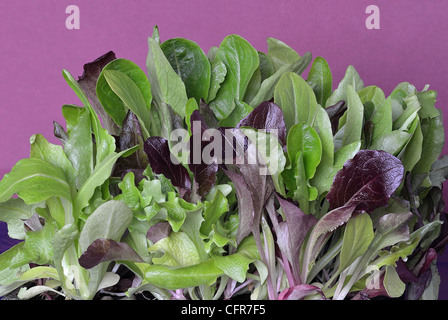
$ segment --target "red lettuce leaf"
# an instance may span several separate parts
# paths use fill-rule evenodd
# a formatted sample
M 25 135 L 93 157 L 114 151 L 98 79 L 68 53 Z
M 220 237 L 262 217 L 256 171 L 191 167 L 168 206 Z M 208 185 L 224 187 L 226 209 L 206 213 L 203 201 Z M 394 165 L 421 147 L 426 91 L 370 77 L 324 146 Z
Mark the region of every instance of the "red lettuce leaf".
M 148 158 L 143 149 L 144 143 L 140 124 L 136 115 L 129 110 L 123 122 L 122 130 L 120 134 L 116 139 L 116 142 L 118 151 L 124 151 L 139 144 L 140 148 L 136 152 L 129 156 L 119 158 L 114 169 L 114 176 L 122 176 L 126 172 L 130 170 L 135 171 L 139 169 L 142 173 L 149 163 Z
M 389 199 L 401 183 L 404 173 L 404 169 L 399 159 L 384 151 L 372 150 L 360 150 L 353 159 L 347 161 L 342 169 L 336 175 L 334 179 L 333 184 L 327 196 L 331 209 L 345 206 L 346 207 L 355 206 L 357 210 L 370 212 L 379 207 L 387 205 Z
M 121 260 L 137 262 L 144 262 L 141 258 L 127 243 L 106 239 L 97 239 L 90 244 L 86 251 L 82 254 L 78 261 L 83 268 L 89 269 L 94 267 L 102 262 L 108 261 Z
M 216 180 L 216 174 L 218 170 L 218 162 L 215 155 L 211 155 L 212 158 L 209 164 L 203 161 L 202 152 L 206 146 L 213 142 L 213 137 L 206 137 L 206 130 L 209 128 L 199 110 L 195 110 L 190 117 L 192 136 L 190 139 L 190 151 L 189 168 L 193 174 L 194 178 L 194 183 L 196 184 L 197 194 L 201 197 L 205 196 L 215 184 Z M 194 146 L 197 142 L 194 136 L 200 137 L 200 146 Z M 199 155 L 195 154 L 200 151 Z M 204 138 L 206 138 L 204 142 Z
M 281 250 L 286 256 L 291 264 L 294 276 L 297 283 L 300 278 L 300 250 L 303 242 L 308 235 L 310 230 L 318 221 L 314 216 L 304 214 L 299 208 L 299 207 L 289 200 L 284 198 L 280 194 L 275 194 L 278 200 L 281 208 L 285 216 L 285 222 L 279 222 L 279 232 L 277 232 L 277 242 Z
M 96 86 L 98 78 L 101 73 L 102 69 L 110 62 L 116 59 L 115 53 L 111 51 L 90 62 L 84 65 L 84 70 L 83 74 L 79 78 L 78 82 L 81 87 L 87 96 L 96 112 L 100 115 L 103 125 L 107 130 L 109 134 L 117 136 L 120 132 L 120 128 L 107 113 L 104 109 L 99 100 L 96 93 Z
M 248 235 L 252 233 L 254 236 L 258 251 L 260 252 L 261 259 L 267 266 L 268 263 L 263 246 L 260 233 L 261 217 L 266 204 L 275 190 L 274 184 L 271 176 L 262 174 L 262 169 L 265 169 L 265 164 L 258 161 L 253 161 L 256 163 L 248 163 L 248 161 L 237 161 L 242 159 L 238 159 L 233 165 L 227 165 L 228 170 L 222 169 L 233 182 L 237 198 L 239 211 L 239 224 L 236 236 L 237 244 Z M 241 156 L 247 160 L 250 157 L 257 160 L 260 158 L 254 153 L 258 152 L 254 144 L 250 144 Z M 243 142 L 242 137 L 237 138 L 237 143 Z M 234 130 L 240 131 L 238 128 Z
M 286 126 L 284 121 L 283 114 L 281 109 L 278 105 L 273 102 L 269 101 L 263 102 L 252 111 L 243 119 L 238 123 L 237 128 L 244 127 L 251 127 L 259 130 L 263 129 L 269 132 L 274 129 L 277 130 L 277 136 L 280 141 L 284 146 L 286 143 Z
M 255 212 L 251 191 L 248 186 L 245 182 L 242 176 L 234 172 L 229 171 L 222 169 L 222 170 L 230 179 L 233 183 L 235 188 L 236 195 L 238 203 L 239 221 L 238 229 L 236 235 L 236 241 L 238 244 L 247 236 L 252 232 L 252 228 L 254 224 L 254 220 Z
M 146 237 L 154 243 L 158 242 L 160 240 L 169 236 L 172 230 L 171 226 L 169 222 L 159 222 L 148 229 Z
M 160 137 L 149 137 L 144 143 L 144 150 L 148 157 L 149 163 L 154 173 L 158 174 L 162 174 L 171 181 L 172 185 L 178 188 L 179 196 L 182 198 L 191 192 L 191 182 L 189 174 L 186 168 L 181 163 L 177 164 L 173 163 L 171 158 L 171 154 L 167 139 Z

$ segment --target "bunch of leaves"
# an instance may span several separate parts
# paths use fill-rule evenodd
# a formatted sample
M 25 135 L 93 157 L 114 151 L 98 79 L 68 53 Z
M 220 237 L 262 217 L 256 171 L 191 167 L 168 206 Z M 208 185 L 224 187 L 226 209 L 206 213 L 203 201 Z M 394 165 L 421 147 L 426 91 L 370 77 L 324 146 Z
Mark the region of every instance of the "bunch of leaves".
M 0 287 L 3 294 L 39 278 L 40 284 L 20 291 L 19 297 L 28 298 L 46 290 L 77 299 L 92 299 L 98 291 L 113 286 L 123 288 L 114 296 L 131 297 L 146 290 L 159 299 L 229 299 L 245 292 L 253 299 L 368 299 L 378 296 L 433 299 L 437 297 L 439 280 L 435 261 L 447 240 L 441 188 L 448 175 L 447 157 L 439 158 L 444 142 L 443 119 L 435 105 L 436 93 L 425 87 L 420 93 L 410 83 L 400 83 L 388 97 L 376 86 L 366 86 L 352 65 L 334 91 L 331 70 L 323 57 L 315 57 L 306 79 L 301 75 L 311 62 L 311 54 L 301 55 L 280 40 L 268 38 L 268 53 L 257 51 L 241 36 L 230 35 L 206 54 L 191 40 L 176 38 L 161 42 L 157 26 L 148 40 L 147 74 L 131 61 L 117 58 L 112 51 L 84 66 L 84 73 L 77 82 L 65 69 L 63 75 L 85 106 L 62 106 L 66 128 L 54 122 L 55 135 L 61 140 L 63 147 L 50 144 L 40 134 L 31 137 L 31 158 L 19 161 L 0 183 L 0 220 L 8 222 L 9 236 L 23 241 L 0 256 Z M 171 141 L 171 135 L 178 128 L 188 133 L 181 141 Z M 132 273 L 131 282 L 119 274 L 122 267 Z M 179 153 L 179 146 L 188 146 L 189 153 Z M 206 152 L 210 161 L 201 157 Z

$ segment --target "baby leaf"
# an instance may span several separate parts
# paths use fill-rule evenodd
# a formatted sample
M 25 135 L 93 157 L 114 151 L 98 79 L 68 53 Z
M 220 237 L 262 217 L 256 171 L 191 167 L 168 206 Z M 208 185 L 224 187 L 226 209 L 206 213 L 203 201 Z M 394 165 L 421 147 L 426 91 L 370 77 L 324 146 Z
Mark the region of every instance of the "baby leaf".
M 144 276 L 145 281 L 154 285 L 171 290 L 173 290 L 203 285 L 211 285 L 216 282 L 217 278 L 224 274 L 222 270 L 216 266 L 213 259 L 210 259 L 204 262 L 190 266 L 174 268 L 161 265 L 149 265 L 145 271 Z
M 128 170 L 136 169 L 137 170 L 142 170 L 146 169 L 149 163 L 148 158 L 143 149 L 144 143 L 143 136 L 138 118 L 133 112 L 129 110 L 127 115 L 123 122 L 122 130 L 117 140 L 117 151 L 124 151 L 139 144 L 140 148 L 135 153 L 125 158 L 119 158 L 113 173 L 115 175 L 120 175 Z
M 328 115 L 324 108 L 318 106 L 316 111 L 315 123 L 313 127 L 319 135 L 322 145 L 322 154 L 321 161 L 318 166 L 315 174 L 311 182 L 312 185 L 317 188 L 319 194 L 323 194 L 329 190 L 332 184 L 334 176 L 336 172 L 332 169 L 334 164 L 334 147 L 332 129 L 331 123 Z
M 376 229 L 375 234 L 372 245 L 372 248 L 374 248 L 378 251 L 386 247 L 391 246 L 402 241 L 409 241 L 409 228 L 406 223 L 412 216 L 412 212 L 402 212 L 400 213 L 391 213 L 384 215 L 380 218 L 376 224 Z
M 270 130 L 276 130 L 278 138 L 283 145 L 285 144 L 286 140 L 286 128 L 282 112 L 278 105 L 274 103 L 269 101 L 265 101 L 259 105 L 236 125 L 237 128 L 246 127 L 250 127 L 259 130 L 266 130 L 266 132 L 270 132 Z
M 227 275 L 231 278 L 241 283 L 243 283 L 246 279 L 246 275 L 250 264 L 257 260 L 260 260 L 260 256 L 254 239 L 253 237 L 246 237 L 241 243 L 238 247 L 238 251 L 234 254 L 223 256 L 218 255 L 214 256 L 215 265 L 223 271 Z
M 77 170 L 78 174 L 76 178 L 76 185 L 78 189 L 82 185 L 92 173 L 95 165 L 94 160 L 92 135 L 91 134 L 91 117 L 89 109 L 70 106 L 63 106 L 63 113 L 66 117 L 67 125 L 69 129 L 69 122 L 70 124 L 69 138 L 64 146 L 64 151 L 75 170 Z
M 35 158 L 44 160 L 57 167 L 61 168 L 64 172 L 67 178 L 68 183 L 72 186 L 75 180 L 78 173 L 73 167 L 71 162 L 68 160 L 63 148 L 61 146 L 52 144 L 47 141 L 41 134 L 38 134 L 31 136 L 30 141 L 31 147 L 30 154 L 30 158 Z M 89 128 L 90 131 L 90 125 Z
M 113 137 L 108 133 L 106 129 L 102 128 L 101 123 L 90 102 L 86 95 L 78 83 L 68 71 L 64 69 L 63 72 L 63 76 L 67 83 L 74 91 L 81 101 L 85 107 L 89 109 L 90 113 L 92 130 L 94 134 L 95 138 L 96 146 L 96 163 L 103 161 L 106 156 L 115 151 L 115 141 Z
M 35 267 L 25 272 L 20 276 L 20 280 L 25 280 L 29 281 L 38 279 L 43 278 L 51 278 L 59 281 L 59 277 L 56 269 L 52 267 L 43 266 L 41 267 Z
M 360 141 L 362 133 L 363 125 L 364 113 L 363 115 L 364 108 L 362 103 L 358 95 L 353 87 L 349 83 L 346 89 L 347 113 L 347 117 L 345 125 L 345 129 L 342 144 L 344 146 L 354 142 Z
M 198 104 L 201 99 L 207 99 L 209 92 L 211 72 L 211 68 L 209 60 L 200 47 L 194 42 L 190 40 L 179 38 L 175 38 L 164 41 L 160 46 L 161 49 L 175 71 L 181 78 L 185 85 L 187 96 L 189 98 L 195 98 Z
M 148 40 L 149 50 L 146 64 L 147 66 L 149 80 L 151 84 L 151 89 L 153 98 L 160 108 L 164 108 L 163 103 L 170 105 L 176 114 L 183 118 L 185 115 L 185 106 L 188 100 L 185 85 L 179 75 L 175 72 L 156 40 L 150 37 Z
M 307 179 L 311 179 L 314 175 L 317 167 L 321 160 L 322 152 L 322 145 L 318 134 L 313 128 L 303 123 L 299 123 L 292 126 L 288 134 L 287 144 L 288 156 L 291 164 L 294 164 L 298 152 L 302 152 L 305 171 Z
M 29 259 L 26 253 L 23 248 L 25 242 L 19 242 L 19 243 L 10 248 L 4 252 L 0 256 L 0 285 L 5 286 L 11 284 L 18 280 L 20 273 L 27 271 L 29 268 Z M 2 287 L 0 287 L 0 291 L 4 292 Z M 9 291 L 5 292 L 8 293 Z
M 279 226 L 285 232 L 277 232 L 277 243 L 290 262 L 297 280 L 299 279 L 300 271 L 300 253 L 301 247 L 311 228 L 316 224 L 317 220 L 313 215 L 306 215 L 292 202 L 276 194 L 277 198 L 279 202 L 281 209 L 285 216 L 285 222 L 281 222 Z
M 79 259 L 79 262 L 82 267 L 88 269 L 92 268 L 103 262 L 108 261 L 120 260 L 127 261 L 140 262 L 144 262 L 138 255 L 127 243 L 106 239 L 97 239 L 91 243 L 85 252 L 83 253 Z
M 371 117 L 374 112 L 379 109 L 379 108 L 384 102 L 386 98 L 384 92 L 379 87 L 371 85 L 362 89 L 358 92 L 361 101 L 365 108 L 365 121 L 371 120 Z
M 79 243 L 81 252 L 86 252 L 91 244 L 98 239 L 108 239 L 116 241 L 119 241 L 132 220 L 132 210 L 126 205 L 120 201 L 111 200 L 99 206 L 87 219 L 79 237 Z M 88 283 L 90 298 L 91 299 L 96 292 L 107 270 L 108 262 L 104 262 L 89 269 L 89 285 Z
M 123 121 L 127 113 L 127 109 L 128 107 L 140 120 L 144 138 L 149 137 L 149 130 L 151 123 L 149 116 L 149 112 L 151 105 L 152 96 L 151 95 L 150 85 L 143 71 L 137 67 L 138 73 L 141 79 L 145 79 L 146 80 L 137 84 L 134 79 L 128 76 L 127 73 L 120 71 L 111 69 L 106 66 L 102 73 L 102 75 L 109 86 L 111 91 L 119 97 L 119 101 L 123 104 L 121 109 L 124 111 L 124 118 L 120 113 L 120 118 L 118 123 L 121 127 L 123 125 Z M 115 65 L 119 59 L 110 63 Z M 133 69 L 127 68 L 123 70 L 128 70 L 128 72 Z M 113 110 L 118 110 L 118 107 L 114 107 Z
M 372 143 L 369 148 L 373 150 L 381 150 L 389 153 L 393 155 L 397 156 L 409 140 L 411 138 L 411 134 L 408 132 L 400 130 L 395 130 L 388 133 L 384 134 L 380 136 L 374 141 Z
M 255 210 L 254 206 L 254 202 L 251 191 L 249 187 L 242 176 L 236 173 L 230 171 L 224 170 L 225 174 L 230 178 L 233 183 L 235 187 L 236 195 L 238 201 L 239 213 L 239 220 L 238 229 L 236 235 L 236 240 L 238 244 L 247 236 L 251 233 L 252 228 L 254 224 Z M 257 219 L 258 222 L 258 216 Z
M 213 141 L 217 138 L 212 135 L 208 135 L 208 127 L 204 119 L 198 110 L 195 110 L 192 114 L 190 120 L 192 124 L 192 130 L 191 128 L 192 136 L 189 141 L 190 147 L 190 153 L 189 169 L 193 173 L 195 186 L 197 189 L 197 194 L 201 197 L 205 196 L 216 182 L 216 174 L 218 170 L 217 158 L 214 152 L 210 151 L 210 147 L 214 146 Z M 207 161 L 204 156 L 205 154 L 205 150 L 209 150 Z M 199 143 L 196 141 L 195 136 L 200 137 Z M 213 133 L 221 134 L 217 131 L 213 130 Z
M 403 176 L 403 167 L 400 161 L 395 157 L 383 151 L 371 150 L 360 150 L 353 159 L 347 161 L 342 170 L 337 173 L 334 179 L 333 185 L 327 196 L 329 202 L 332 209 L 344 206 L 356 206 L 356 210 L 363 210 L 370 212 L 379 207 L 387 205 L 389 198 L 395 191 L 401 183 Z
M 386 270 L 383 282 L 385 289 L 386 290 L 388 295 L 392 298 L 397 298 L 402 296 L 404 292 L 406 287 L 405 283 L 401 280 L 397 272 L 395 267 L 391 266 L 386 266 Z
M 80 189 L 76 197 L 73 202 L 73 208 L 75 219 L 78 217 L 82 209 L 88 205 L 90 199 L 94 193 L 96 188 L 104 183 L 110 176 L 113 167 L 118 158 L 127 154 L 134 152 L 139 146 L 134 147 L 123 151 L 119 153 L 112 153 L 107 156 L 103 161 L 96 166 L 92 174 L 85 182 Z
M 225 78 L 227 71 L 225 64 L 218 58 L 214 58 L 211 63 L 211 70 L 210 83 L 208 95 L 205 101 L 208 103 L 214 99 L 221 85 Z
M 201 261 L 195 246 L 186 233 L 182 232 L 172 232 L 169 236 L 160 240 L 148 249 L 151 252 L 159 251 L 164 254 L 160 257 L 156 257 L 152 259 L 153 263 L 173 267 L 183 267 L 197 264 Z
M 339 272 L 341 272 L 353 263 L 356 259 L 364 254 L 372 241 L 374 235 L 371 217 L 366 212 L 355 217 L 353 217 L 348 221 L 344 231 L 343 240 L 340 256 Z
M 44 160 L 32 158 L 19 160 L 12 169 L 10 173 L 6 174 L 0 182 L 0 202 L 6 201 L 16 194 L 25 201 L 26 204 L 32 204 L 44 201 L 51 197 L 63 197 L 71 202 L 71 193 L 69 184 L 67 183 L 64 171 L 60 168 L 52 165 Z
M 332 232 L 349 221 L 355 209 L 355 205 L 349 205 L 345 206 L 339 207 L 330 211 L 317 221 L 310 233 L 308 242 L 307 242 L 304 254 L 301 272 L 301 277 L 302 281 L 306 281 L 310 269 L 322 247 Z
M 210 102 L 210 107 L 214 112 L 219 121 L 226 118 L 231 114 L 235 106 L 234 100 L 237 99 L 242 101 L 245 95 L 249 83 L 255 71 L 258 67 L 259 63 L 258 53 L 246 40 L 239 36 L 235 35 L 229 35 L 221 43 L 217 52 L 216 57 L 223 62 L 227 70 L 227 75 L 218 92 L 214 100 Z
M 360 77 L 358 73 L 351 64 L 347 69 L 343 79 L 339 84 L 337 89 L 333 91 L 332 95 L 327 99 L 325 106 L 327 107 L 335 104 L 341 100 L 347 100 L 347 88 L 350 84 L 356 92 L 360 91 L 364 86 L 364 84 Z
M 168 201 L 158 204 L 165 209 L 167 213 L 167 220 L 170 224 L 174 232 L 179 231 L 184 222 L 186 218 L 186 214 L 187 210 L 180 204 L 181 198 L 175 197 L 173 192 L 170 192 L 171 196 L 169 197 Z
M 313 89 L 316 96 L 317 103 L 321 105 L 325 107 L 327 99 L 331 96 L 332 92 L 332 75 L 330 69 L 326 60 L 321 57 L 317 57 L 314 61 L 308 74 L 307 81 Z
M 284 154 L 283 149 L 278 139 L 274 135 L 261 131 L 257 131 L 250 128 L 241 129 L 248 138 L 250 142 L 248 149 L 249 157 L 258 157 L 259 169 L 258 174 L 266 175 L 268 173 L 262 168 L 266 165 L 267 169 L 277 191 L 283 195 L 285 195 L 282 176 L 281 174 L 285 168 L 286 162 L 286 158 Z
M 191 190 L 191 181 L 187 169 L 180 163 L 174 164 L 171 159 L 171 155 L 167 140 L 160 137 L 151 137 L 144 142 L 144 150 L 147 155 L 151 167 L 154 173 L 158 174 L 162 174 L 168 179 L 169 179 L 174 186 L 179 188 L 181 197 Z
M 421 106 L 421 108 L 419 111 L 419 117 L 422 118 L 432 117 L 436 117 L 440 114 L 438 110 L 435 106 L 437 96 L 437 92 L 432 90 L 427 91 L 423 90 L 425 91 L 419 92 L 417 94 L 418 100 Z
M 283 66 L 294 62 L 300 59 L 300 55 L 293 49 L 289 46 L 283 42 L 277 39 L 269 37 L 271 38 L 267 38 L 268 50 L 268 55 L 271 60 L 275 72 Z
M 441 113 L 439 109 L 439 116 L 432 118 L 426 118 L 421 120 L 421 130 L 423 135 L 422 150 L 422 157 L 413 169 L 413 173 L 428 173 L 432 165 L 438 158 L 442 151 L 445 139 L 445 133 L 443 125 L 443 121 Z
M 113 119 L 109 115 L 105 109 L 108 106 L 103 106 L 99 100 L 97 93 L 97 85 L 98 79 L 104 67 L 110 62 L 116 59 L 115 53 L 111 51 L 98 58 L 91 62 L 85 64 L 83 68 L 84 70 L 83 74 L 79 78 L 78 82 L 81 87 L 92 104 L 95 111 L 100 115 L 104 128 L 108 131 L 110 135 L 119 135 L 120 129 Z
M 206 202 L 204 212 L 204 220 L 201 225 L 200 230 L 201 235 L 207 237 L 212 230 L 212 226 L 217 223 L 218 219 L 225 213 L 229 211 L 229 207 L 227 198 L 225 196 L 222 192 L 218 190 L 215 194 L 214 199 L 210 202 Z
M 286 72 L 281 77 L 274 91 L 274 102 L 282 109 L 287 129 L 287 133 L 294 124 L 302 122 L 307 124 L 313 127 L 315 121 L 317 105 L 316 97 L 312 89 L 302 77 L 292 72 Z
M 376 107 L 371 119 L 373 126 L 372 141 L 374 141 L 378 138 L 386 134 L 389 134 L 392 130 L 392 112 L 391 99 L 389 96 L 384 102 Z
M 87 219 L 79 237 L 79 243 L 82 252 L 85 252 L 94 241 L 98 239 L 108 239 L 116 241 L 119 241 L 132 219 L 132 211 L 127 205 L 120 201 L 110 200 L 97 208 Z
M 283 65 L 270 76 L 263 80 L 258 91 L 254 97 L 248 103 L 252 106 L 256 106 L 260 104 L 273 98 L 275 88 L 281 77 L 285 72 L 292 72 L 300 74 L 304 71 L 309 64 L 311 60 L 311 55 L 308 51 L 302 57 L 295 61 L 288 64 Z

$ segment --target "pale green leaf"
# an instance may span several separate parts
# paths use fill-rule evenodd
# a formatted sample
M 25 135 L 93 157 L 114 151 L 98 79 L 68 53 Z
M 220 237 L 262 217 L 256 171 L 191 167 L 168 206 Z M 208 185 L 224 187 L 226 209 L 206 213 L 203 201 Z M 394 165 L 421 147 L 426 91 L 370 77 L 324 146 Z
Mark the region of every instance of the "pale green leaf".
M 148 75 L 151 86 L 152 95 L 158 106 L 163 107 L 163 103 L 170 105 L 176 114 L 183 118 L 185 115 L 185 107 L 188 100 L 185 86 L 181 78 L 174 70 L 158 44 L 153 38 L 148 38 L 149 51 L 146 64 L 148 71 Z
M 347 223 L 344 231 L 343 240 L 340 256 L 340 260 L 339 271 L 342 271 L 352 264 L 356 259 L 364 254 L 369 246 L 374 236 L 373 225 L 368 213 L 364 213 L 350 219 Z
M 350 84 L 356 92 L 360 91 L 364 86 L 364 84 L 360 77 L 358 73 L 351 64 L 347 69 L 343 79 L 339 84 L 337 89 L 333 91 L 332 95 L 330 96 L 326 102 L 325 107 L 331 106 L 342 100 L 347 101 L 347 88 Z

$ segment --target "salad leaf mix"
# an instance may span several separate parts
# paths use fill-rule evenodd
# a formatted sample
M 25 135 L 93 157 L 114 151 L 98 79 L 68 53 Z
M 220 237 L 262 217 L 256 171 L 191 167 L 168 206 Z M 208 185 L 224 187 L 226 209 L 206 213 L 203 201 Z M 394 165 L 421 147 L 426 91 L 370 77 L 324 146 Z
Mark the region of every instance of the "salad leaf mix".
M 436 299 L 440 282 L 436 262 L 447 241 L 446 215 L 442 198 L 442 183 L 448 176 L 448 157 L 440 157 L 445 140 L 442 113 L 435 106 L 437 94 L 426 87 L 420 92 L 410 83 L 402 82 L 387 96 L 377 85 L 365 86 L 354 66 L 349 66 L 342 80 L 334 85 L 329 65 L 323 57 L 312 58 L 309 52 L 300 54 L 280 40 L 268 38 L 268 53 L 258 51 L 239 35 L 230 35 L 206 54 L 194 41 L 178 38 L 162 41 L 156 26 L 148 41 L 147 74 L 134 63 L 110 52 L 85 65 L 83 75 L 77 80 L 65 69 L 62 76 L 80 99 L 80 105 L 64 105 L 61 110 L 67 125 L 54 122 L 54 133 L 62 145 L 54 145 L 38 133 L 30 138 L 30 157 L 19 161 L 0 181 L 0 220 L 8 223 L 8 236 L 22 241 L 0 255 L 0 297 L 16 290 L 19 299 L 29 299 L 39 295 L 49 298 L 93 299 L 106 295 L 122 299 L 136 298 L 143 293 L 157 299 L 236 299 L 240 298 L 282 300 L 319 299 L 372 299 L 378 296 L 409 299 Z M 310 65 L 308 76 L 302 75 Z

